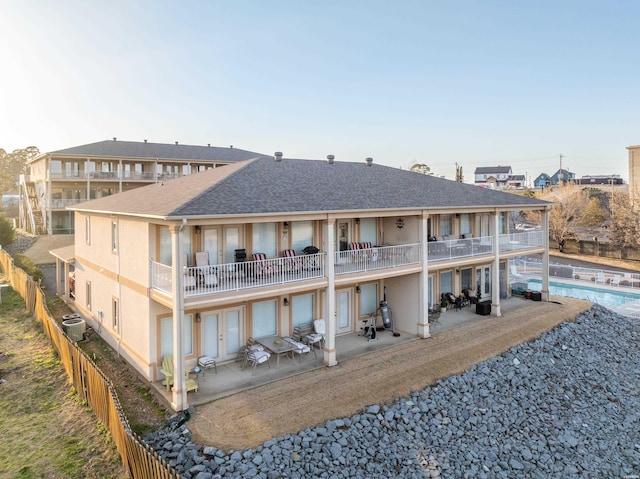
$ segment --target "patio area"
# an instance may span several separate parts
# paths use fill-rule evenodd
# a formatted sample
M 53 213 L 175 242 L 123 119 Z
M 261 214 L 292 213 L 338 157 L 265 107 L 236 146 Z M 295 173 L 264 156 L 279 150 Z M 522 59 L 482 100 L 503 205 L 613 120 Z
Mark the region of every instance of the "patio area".
M 242 367 L 242 363 L 238 361 L 217 365 L 217 373 L 212 369 L 204 370 L 197 374 L 191 373 L 190 377 L 197 380 L 198 392 L 188 392 L 188 404 L 195 406 L 205 404 L 237 393 L 283 379 L 288 378 L 313 370 L 325 368 L 323 364 L 323 351 L 317 347 L 314 352 L 302 356 L 296 355 L 292 358 L 283 355 L 280 360 L 279 368 L 276 368 L 276 357 L 272 355 L 269 365 L 265 363 L 257 366 L 254 372 L 250 366 Z M 382 350 L 405 343 L 420 340 L 415 334 L 399 331 L 400 336 L 394 336 L 391 330 L 377 331 L 377 339 L 369 342 L 366 337 L 356 332 L 336 337 L 336 344 L 338 367 L 342 361 L 372 352 Z M 475 304 L 460 310 L 449 310 L 440 316 L 437 322 L 430 325 L 431 335 L 469 323 L 488 318 L 475 313 Z M 522 306 L 523 302 L 531 302 L 520 297 L 514 297 L 501 301 L 501 309 L 504 313 Z M 172 397 L 160 380 L 152 384 L 169 404 Z

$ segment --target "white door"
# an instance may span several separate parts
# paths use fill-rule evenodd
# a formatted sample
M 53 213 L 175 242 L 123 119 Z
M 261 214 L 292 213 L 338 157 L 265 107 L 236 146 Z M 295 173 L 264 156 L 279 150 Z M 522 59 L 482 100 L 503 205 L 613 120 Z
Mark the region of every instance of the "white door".
M 491 299 L 491 265 L 479 267 L 476 270 L 476 291 L 479 289 L 481 293 L 481 299 Z
M 217 227 L 205 227 L 203 234 L 203 248 L 208 254 L 208 260 L 210 265 L 214 265 L 219 264 L 219 231 Z
M 240 227 L 236 226 L 224 226 L 224 263 L 235 263 L 235 250 L 242 248 L 241 235 Z
M 336 290 L 336 318 L 337 334 L 349 333 L 353 331 L 353 314 L 352 293 L 352 289 Z
M 210 356 L 219 361 L 223 361 L 235 359 L 241 344 L 243 308 L 234 308 L 230 309 L 202 313 L 202 355 Z

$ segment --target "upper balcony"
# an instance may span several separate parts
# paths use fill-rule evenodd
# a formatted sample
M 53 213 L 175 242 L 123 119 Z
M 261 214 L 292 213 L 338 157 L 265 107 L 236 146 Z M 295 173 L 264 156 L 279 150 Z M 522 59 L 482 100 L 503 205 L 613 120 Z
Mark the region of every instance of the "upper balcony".
M 184 298 L 202 295 L 225 293 L 256 288 L 275 286 L 324 278 L 326 269 L 326 253 L 319 252 L 315 254 L 222 264 L 208 266 L 184 267 Z M 335 252 L 334 259 L 334 272 L 336 276 L 388 270 L 422 263 L 420 242 L 411 244 L 382 246 Z M 493 237 L 484 237 L 428 242 L 428 264 L 482 256 L 493 256 L 495 252 Z M 544 238 L 541 231 L 505 234 L 498 237 L 500 252 L 510 252 L 544 246 Z M 167 294 L 172 295 L 172 267 L 152 261 L 151 266 L 152 287 Z

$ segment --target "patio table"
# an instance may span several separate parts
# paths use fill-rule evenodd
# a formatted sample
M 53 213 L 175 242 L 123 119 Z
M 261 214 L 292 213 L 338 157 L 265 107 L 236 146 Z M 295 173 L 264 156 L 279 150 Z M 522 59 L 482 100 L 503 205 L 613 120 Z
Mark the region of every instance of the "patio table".
M 279 367 L 280 356 L 284 354 L 292 353 L 291 357 L 295 364 L 295 359 L 293 353 L 295 346 L 289 343 L 278 336 L 267 336 L 269 337 L 257 338 L 256 337 L 255 341 L 276 355 L 276 369 L 280 368 Z

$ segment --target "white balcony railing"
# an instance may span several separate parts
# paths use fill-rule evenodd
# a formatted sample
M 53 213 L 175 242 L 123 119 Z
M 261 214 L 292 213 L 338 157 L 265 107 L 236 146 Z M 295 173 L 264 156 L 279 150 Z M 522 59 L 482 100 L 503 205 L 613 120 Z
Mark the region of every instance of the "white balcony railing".
M 335 253 L 335 274 L 339 275 L 370 271 L 397 267 L 420 263 L 420 243 L 413 244 L 390 246 L 383 246 L 364 249 L 340 251 Z
M 544 246 L 544 236 L 542 230 L 534 230 L 534 231 L 515 233 L 504 234 L 499 236 L 499 251 L 511 251 Z
M 325 253 L 318 253 L 287 258 L 280 257 L 257 261 L 238 262 L 201 267 L 188 267 L 184 269 L 185 279 L 185 297 L 234 291 L 285 284 L 325 277 Z M 341 251 L 334 254 L 335 276 L 350 274 L 421 264 L 421 243 L 400 245 L 381 246 L 364 249 Z M 493 237 L 483 237 L 431 242 L 428 243 L 428 262 L 444 261 L 476 256 L 494 254 Z M 544 240 L 541 230 L 529 232 L 507 234 L 499 237 L 500 251 L 509 251 L 543 246 Z M 171 267 L 151 261 L 151 287 L 172 295 L 172 286 Z
M 485 237 L 471 238 L 430 242 L 428 244 L 428 261 L 439 261 L 456 259 L 466 257 L 493 254 L 494 251 L 492 239 L 489 235 Z
M 310 254 L 288 258 L 275 258 L 257 261 L 251 261 L 214 265 L 202 267 L 184 267 L 184 273 L 185 297 L 234 291 L 277 285 L 320 278 L 324 278 L 324 253 Z M 151 273 L 152 287 L 165 293 L 172 294 L 171 266 L 165 265 L 151 261 Z

